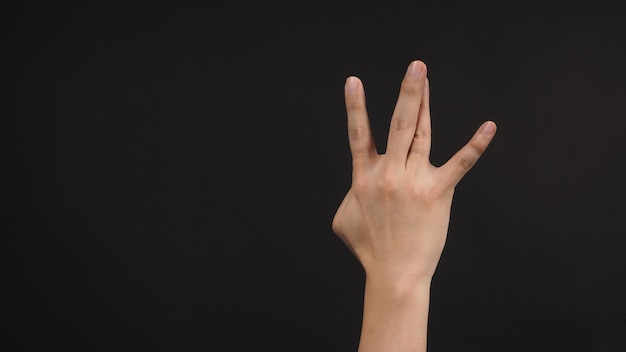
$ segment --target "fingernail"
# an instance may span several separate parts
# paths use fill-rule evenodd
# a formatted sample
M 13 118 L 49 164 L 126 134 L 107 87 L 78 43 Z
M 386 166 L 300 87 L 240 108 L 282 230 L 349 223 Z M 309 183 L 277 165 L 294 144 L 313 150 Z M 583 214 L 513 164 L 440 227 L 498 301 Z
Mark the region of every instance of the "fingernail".
M 355 92 L 357 89 L 357 85 L 358 83 L 356 77 L 352 76 L 351 76 L 347 78 L 346 83 L 346 90 L 349 92 Z
M 422 74 L 424 66 L 419 62 L 417 61 L 413 61 L 409 66 L 408 70 L 407 71 L 407 76 L 413 77 L 416 78 L 420 76 Z
M 494 134 L 496 130 L 496 126 L 494 122 L 488 121 L 482 125 L 479 131 L 480 134 L 485 135 L 490 135 Z

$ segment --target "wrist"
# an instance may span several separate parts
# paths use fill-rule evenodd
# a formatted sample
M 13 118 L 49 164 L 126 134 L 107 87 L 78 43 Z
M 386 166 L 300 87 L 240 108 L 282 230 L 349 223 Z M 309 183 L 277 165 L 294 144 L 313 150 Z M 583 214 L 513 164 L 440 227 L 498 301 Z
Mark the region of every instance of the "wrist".
M 432 280 L 432 275 L 418 275 L 407 273 L 383 271 L 366 271 L 366 287 L 371 290 L 381 291 L 385 291 L 387 295 L 392 295 L 400 298 L 406 295 L 413 295 L 420 292 L 425 293 L 429 293 Z

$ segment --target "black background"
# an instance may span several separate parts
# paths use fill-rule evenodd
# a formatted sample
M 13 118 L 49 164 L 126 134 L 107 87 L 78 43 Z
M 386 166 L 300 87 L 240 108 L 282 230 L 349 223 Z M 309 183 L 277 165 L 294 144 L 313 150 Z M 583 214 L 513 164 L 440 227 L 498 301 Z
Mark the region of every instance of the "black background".
M 36 347 L 68 351 L 356 351 L 359 337 L 364 277 L 358 262 L 330 230 L 331 217 L 350 184 L 350 156 L 346 136 L 342 86 L 347 75 L 358 75 L 364 81 L 370 116 L 379 148 L 383 145 L 401 79 L 410 60 L 423 59 L 429 68 L 433 122 L 432 163 L 440 165 L 465 143 L 483 120 L 494 119 L 500 128 L 491 146 L 457 188 L 446 247 L 432 285 L 428 351 L 626 351 L 626 228 L 624 224 L 626 104 L 626 28 L 622 9 L 597 5 L 537 6 L 521 2 L 488 7 L 477 3 L 353 3 L 311 2 L 286 5 L 204 2 L 139 2 L 61 5 L 26 2 L 3 10 L 4 57 L 10 60 L 3 67 L 3 139 L 5 143 L 3 224 L 3 319 L 11 326 L 2 330 L 4 350 L 19 351 Z

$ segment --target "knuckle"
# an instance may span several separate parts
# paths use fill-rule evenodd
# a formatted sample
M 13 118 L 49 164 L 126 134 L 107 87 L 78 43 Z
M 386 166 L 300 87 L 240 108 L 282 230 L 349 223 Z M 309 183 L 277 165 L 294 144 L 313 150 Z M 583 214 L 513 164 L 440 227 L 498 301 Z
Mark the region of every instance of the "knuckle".
M 414 153 L 421 153 L 426 151 L 427 150 L 430 143 L 431 136 L 430 133 L 426 132 L 427 131 L 416 130 L 413 139 L 411 146 L 411 151 Z
M 427 190 L 422 188 L 414 187 L 410 191 L 411 198 L 417 201 L 424 206 L 427 207 L 435 203 L 437 199 L 437 194 L 431 190 Z
M 403 132 L 408 130 L 410 125 L 408 119 L 401 117 L 399 117 L 393 121 L 390 126 L 393 131 L 398 132 Z
M 473 167 L 476 162 L 477 161 L 473 158 L 465 157 L 462 157 L 458 158 L 456 163 L 457 167 L 463 171 L 468 171 Z
M 431 138 L 431 134 L 428 132 L 421 129 L 417 129 L 415 132 L 414 138 L 420 140 L 429 139 Z
M 486 146 L 481 140 L 476 138 L 472 138 L 468 144 L 468 145 L 470 149 L 473 153 L 477 157 L 482 154 L 486 147 Z
M 421 187 L 414 186 L 409 188 L 409 193 L 412 199 L 416 199 L 419 200 L 428 198 L 428 195 L 422 187 Z
M 363 126 L 349 126 L 348 129 L 348 138 L 351 140 L 360 140 L 367 137 L 368 132 L 366 128 Z
M 464 171 L 467 171 L 473 167 L 482 153 L 484 149 L 475 140 L 471 140 L 466 147 L 467 151 L 457 159 L 456 163 L 459 168 Z
M 380 178 L 378 182 L 377 187 L 382 193 L 389 194 L 395 194 L 399 192 L 401 188 L 399 180 L 393 172 L 388 171 L 383 174 Z
M 355 177 L 352 183 L 352 187 L 354 190 L 356 194 L 362 194 L 360 195 L 367 193 L 370 188 L 370 187 L 369 183 L 367 179 L 363 177 Z
M 345 103 L 347 111 L 358 111 L 362 110 L 363 106 L 362 102 L 360 100 L 356 99 L 347 99 Z
M 428 152 L 428 148 L 424 143 L 420 142 L 414 141 L 411 146 L 410 151 L 412 154 L 419 155 L 426 155 Z
M 413 79 L 408 79 L 403 80 L 401 84 L 401 89 L 402 93 L 403 93 L 410 96 L 421 96 L 421 86 L 417 80 Z

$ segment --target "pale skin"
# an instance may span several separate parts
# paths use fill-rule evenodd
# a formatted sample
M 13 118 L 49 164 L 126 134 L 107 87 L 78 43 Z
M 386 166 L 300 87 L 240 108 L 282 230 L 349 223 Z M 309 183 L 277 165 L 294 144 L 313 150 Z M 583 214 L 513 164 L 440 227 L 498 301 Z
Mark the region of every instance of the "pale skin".
M 427 68 L 424 62 L 416 60 L 411 62 L 403 79 L 395 108 L 391 119 L 385 154 L 378 153 L 370 127 L 365 101 L 364 87 L 359 78 L 352 76 L 345 81 L 345 95 L 349 143 L 352 156 L 352 185 L 339 207 L 332 222 L 333 231 L 341 238 L 363 266 L 366 276 L 363 315 L 359 352 L 380 351 L 426 351 L 427 328 L 431 281 L 445 245 L 454 190 L 461 179 L 475 164 L 495 135 L 497 125 L 492 121 L 485 121 L 467 143 L 442 166 L 436 167 L 430 162 L 431 130 Z

